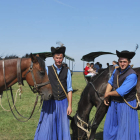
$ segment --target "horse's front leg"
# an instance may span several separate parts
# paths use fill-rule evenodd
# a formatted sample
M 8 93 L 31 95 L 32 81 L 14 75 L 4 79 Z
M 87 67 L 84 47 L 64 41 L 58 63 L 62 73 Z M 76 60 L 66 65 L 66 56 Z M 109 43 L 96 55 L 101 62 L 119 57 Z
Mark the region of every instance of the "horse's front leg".
M 104 117 L 107 111 L 107 106 L 105 106 L 103 100 L 97 107 L 97 108 L 94 120 L 92 124 L 91 130 L 91 134 L 89 140 L 94 140 L 96 131 L 100 123 Z

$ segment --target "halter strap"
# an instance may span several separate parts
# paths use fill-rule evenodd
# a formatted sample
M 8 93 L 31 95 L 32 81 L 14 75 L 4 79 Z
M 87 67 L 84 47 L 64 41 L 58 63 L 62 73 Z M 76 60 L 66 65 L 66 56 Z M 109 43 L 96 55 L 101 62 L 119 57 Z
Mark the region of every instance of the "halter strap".
M 19 85 L 23 85 L 22 79 L 21 68 L 21 58 L 18 58 L 17 61 L 17 75 L 18 83 Z
M 10 110 L 15 118 L 19 121 L 21 122 L 25 122 L 29 120 L 33 115 L 35 109 L 38 101 L 38 96 L 37 94 L 36 100 L 34 104 L 34 105 L 33 109 L 29 118 L 25 117 L 24 117 L 16 110 L 17 112 L 21 117 L 26 118 L 26 120 L 21 120 L 17 118 L 12 109 L 13 109 L 14 106 L 15 110 L 16 109 L 15 105 L 15 102 L 13 98 L 12 88 L 10 87 L 11 94 L 12 98 L 13 104 L 13 107 L 12 107 L 11 107 L 7 91 L 7 88 L 5 74 L 5 65 L 4 58 L 2 62 L 3 68 L 3 70 L 4 82 L 7 95 L 8 102 L 9 104 Z M 35 78 L 33 72 L 33 63 L 32 61 L 30 67 L 28 71 L 25 75 L 26 75 L 30 72 L 31 72 L 33 81 L 34 81 L 34 89 L 35 87 L 38 92 L 38 87 L 40 87 L 46 85 L 50 83 L 50 81 L 44 83 L 38 84 L 36 84 Z M 17 63 L 17 77 L 19 85 L 23 84 L 22 83 L 22 79 L 21 68 L 21 58 L 18 58 Z M 41 107 L 42 103 L 42 101 L 41 101 L 39 109 Z
M 31 64 L 29 69 L 25 75 L 25 78 L 30 71 L 31 73 L 34 84 L 34 85 L 33 89 L 29 84 L 29 86 L 34 93 L 36 93 L 37 92 L 39 87 L 46 86 L 44 85 L 50 84 L 50 81 L 44 82 L 46 83 L 37 84 L 33 73 L 33 62 L 31 60 Z

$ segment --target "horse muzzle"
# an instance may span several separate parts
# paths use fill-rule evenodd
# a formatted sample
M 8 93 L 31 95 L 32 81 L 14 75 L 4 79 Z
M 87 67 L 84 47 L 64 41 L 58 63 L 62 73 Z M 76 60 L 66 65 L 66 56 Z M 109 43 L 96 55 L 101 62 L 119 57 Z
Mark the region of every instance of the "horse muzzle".
M 51 90 L 46 91 L 46 89 L 44 92 L 44 90 L 40 92 L 41 98 L 43 100 L 48 100 L 52 99 L 52 94 Z

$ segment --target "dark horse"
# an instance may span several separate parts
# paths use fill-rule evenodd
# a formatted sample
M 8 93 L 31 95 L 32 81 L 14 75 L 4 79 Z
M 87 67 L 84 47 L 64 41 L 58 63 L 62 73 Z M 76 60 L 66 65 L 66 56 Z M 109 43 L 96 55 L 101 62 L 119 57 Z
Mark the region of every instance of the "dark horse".
M 87 84 L 81 95 L 80 102 L 79 100 L 77 112 L 74 117 L 73 117 L 71 122 L 71 126 L 73 133 L 73 140 L 83 140 L 87 138 L 87 135 L 85 131 L 84 131 L 76 125 L 77 123 L 82 124 L 81 126 L 86 129 L 89 128 L 91 129 L 91 133 L 89 139 L 90 140 L 94 140 L 96 131 L 100 123 L 104 117 L 107 111 L 108 107 L 104 105 L 103 99 L 104 101 L 104 95 L 109 78 L 111 75 L 114 69 L 113 66 L 109 66 L 109 67 L 105 69 L 100 71 L 99 74 L 92 78 L 90 83 Z M 137 86 L 136 86 L 139 99 L 140 99 L 140 68 L 134 68 L 134 69 L 139 76 Z M 96 107 L 96 111 L 95 116 L 91 116 L 94 117 L 94 118 L 92 122 L 89 122 L 89 115 L 91 110 L 94 105 Z M 87 123 L 87 124 L 84 123 L 80 120 L 82 120 Z M 79 118 L 81 119 L 77 119 L 77 115 Z M 89 126 L 87 126 L 88 123 Z
M 7 89 L 6 88 L 10 87 L 16 83 L 18 82 L 18 75 L 17 77 L 18 70 L 19 68 L 20 72 L 21 78 L 19 79 L 26 80 L 29 85 L 29 86 L 34 87 L 41 96 L 42 99 L 45 100 L 49 100 L 52 96 L 52 90 L 51 86 L 49 82 L 49 79 L 46 72 L 45 67 L 45 63 L 39 56 L 35 56 L 31 54 L 29 55 L 27 55 L 27 57 L 20 59 L 20 65 L 18 65 L 18 60 L 19 58 L 14 57 L 12 58 L 8 57 L 3 60 L 1 58 L 0 63 L 0 93 Z

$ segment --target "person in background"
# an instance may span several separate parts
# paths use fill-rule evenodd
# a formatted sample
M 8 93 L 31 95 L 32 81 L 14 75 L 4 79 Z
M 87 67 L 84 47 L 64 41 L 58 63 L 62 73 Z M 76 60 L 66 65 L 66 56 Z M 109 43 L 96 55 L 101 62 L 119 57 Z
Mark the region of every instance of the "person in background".
M 92 77 L 96 75 L 96 70 L 94 68 L 94 63 L 91 63 L 90 65 L 90 69 L 88 71 L 90 72 L 86 75 L 90 75 Z
M 98 72 L 99 68 L 100 70 L 99 63 L 98 61 L 94 66 L 96 68 L 96 72 Z
M 112 63 L 114 67 L 118 66 L 118 62 L 116 61 L 112 61 Z
M 88 76 L 92 76 L 91 77 L 95 75 L 94 70 L 95 69 L 91 68 L 89 63 L 87 63 L 87 66 L 85 68 L 84 74 Z M 93 66 L 92 65 L 92 67 L 93 67 Z
M 99 68 L 102 69 L 102 64 L 99 64 Z
M 98 74 L 96 72 L 96 68 L 94 67 L 94 63 L 91 63 L 90 65 L 90 69 L 91 69 L 93 73 Z
M 109 63 L 106 63 L 107 67 L 109 67 Z
M 90 69 L 93 69 L 94 71 L 94 63 L 91 63 L 90 65 Z
M 88 62 L 84 70 L 84 74 L 87 75 L 89 73 L 91 72 L 89 72 L 90 66 L 90 64 Z

